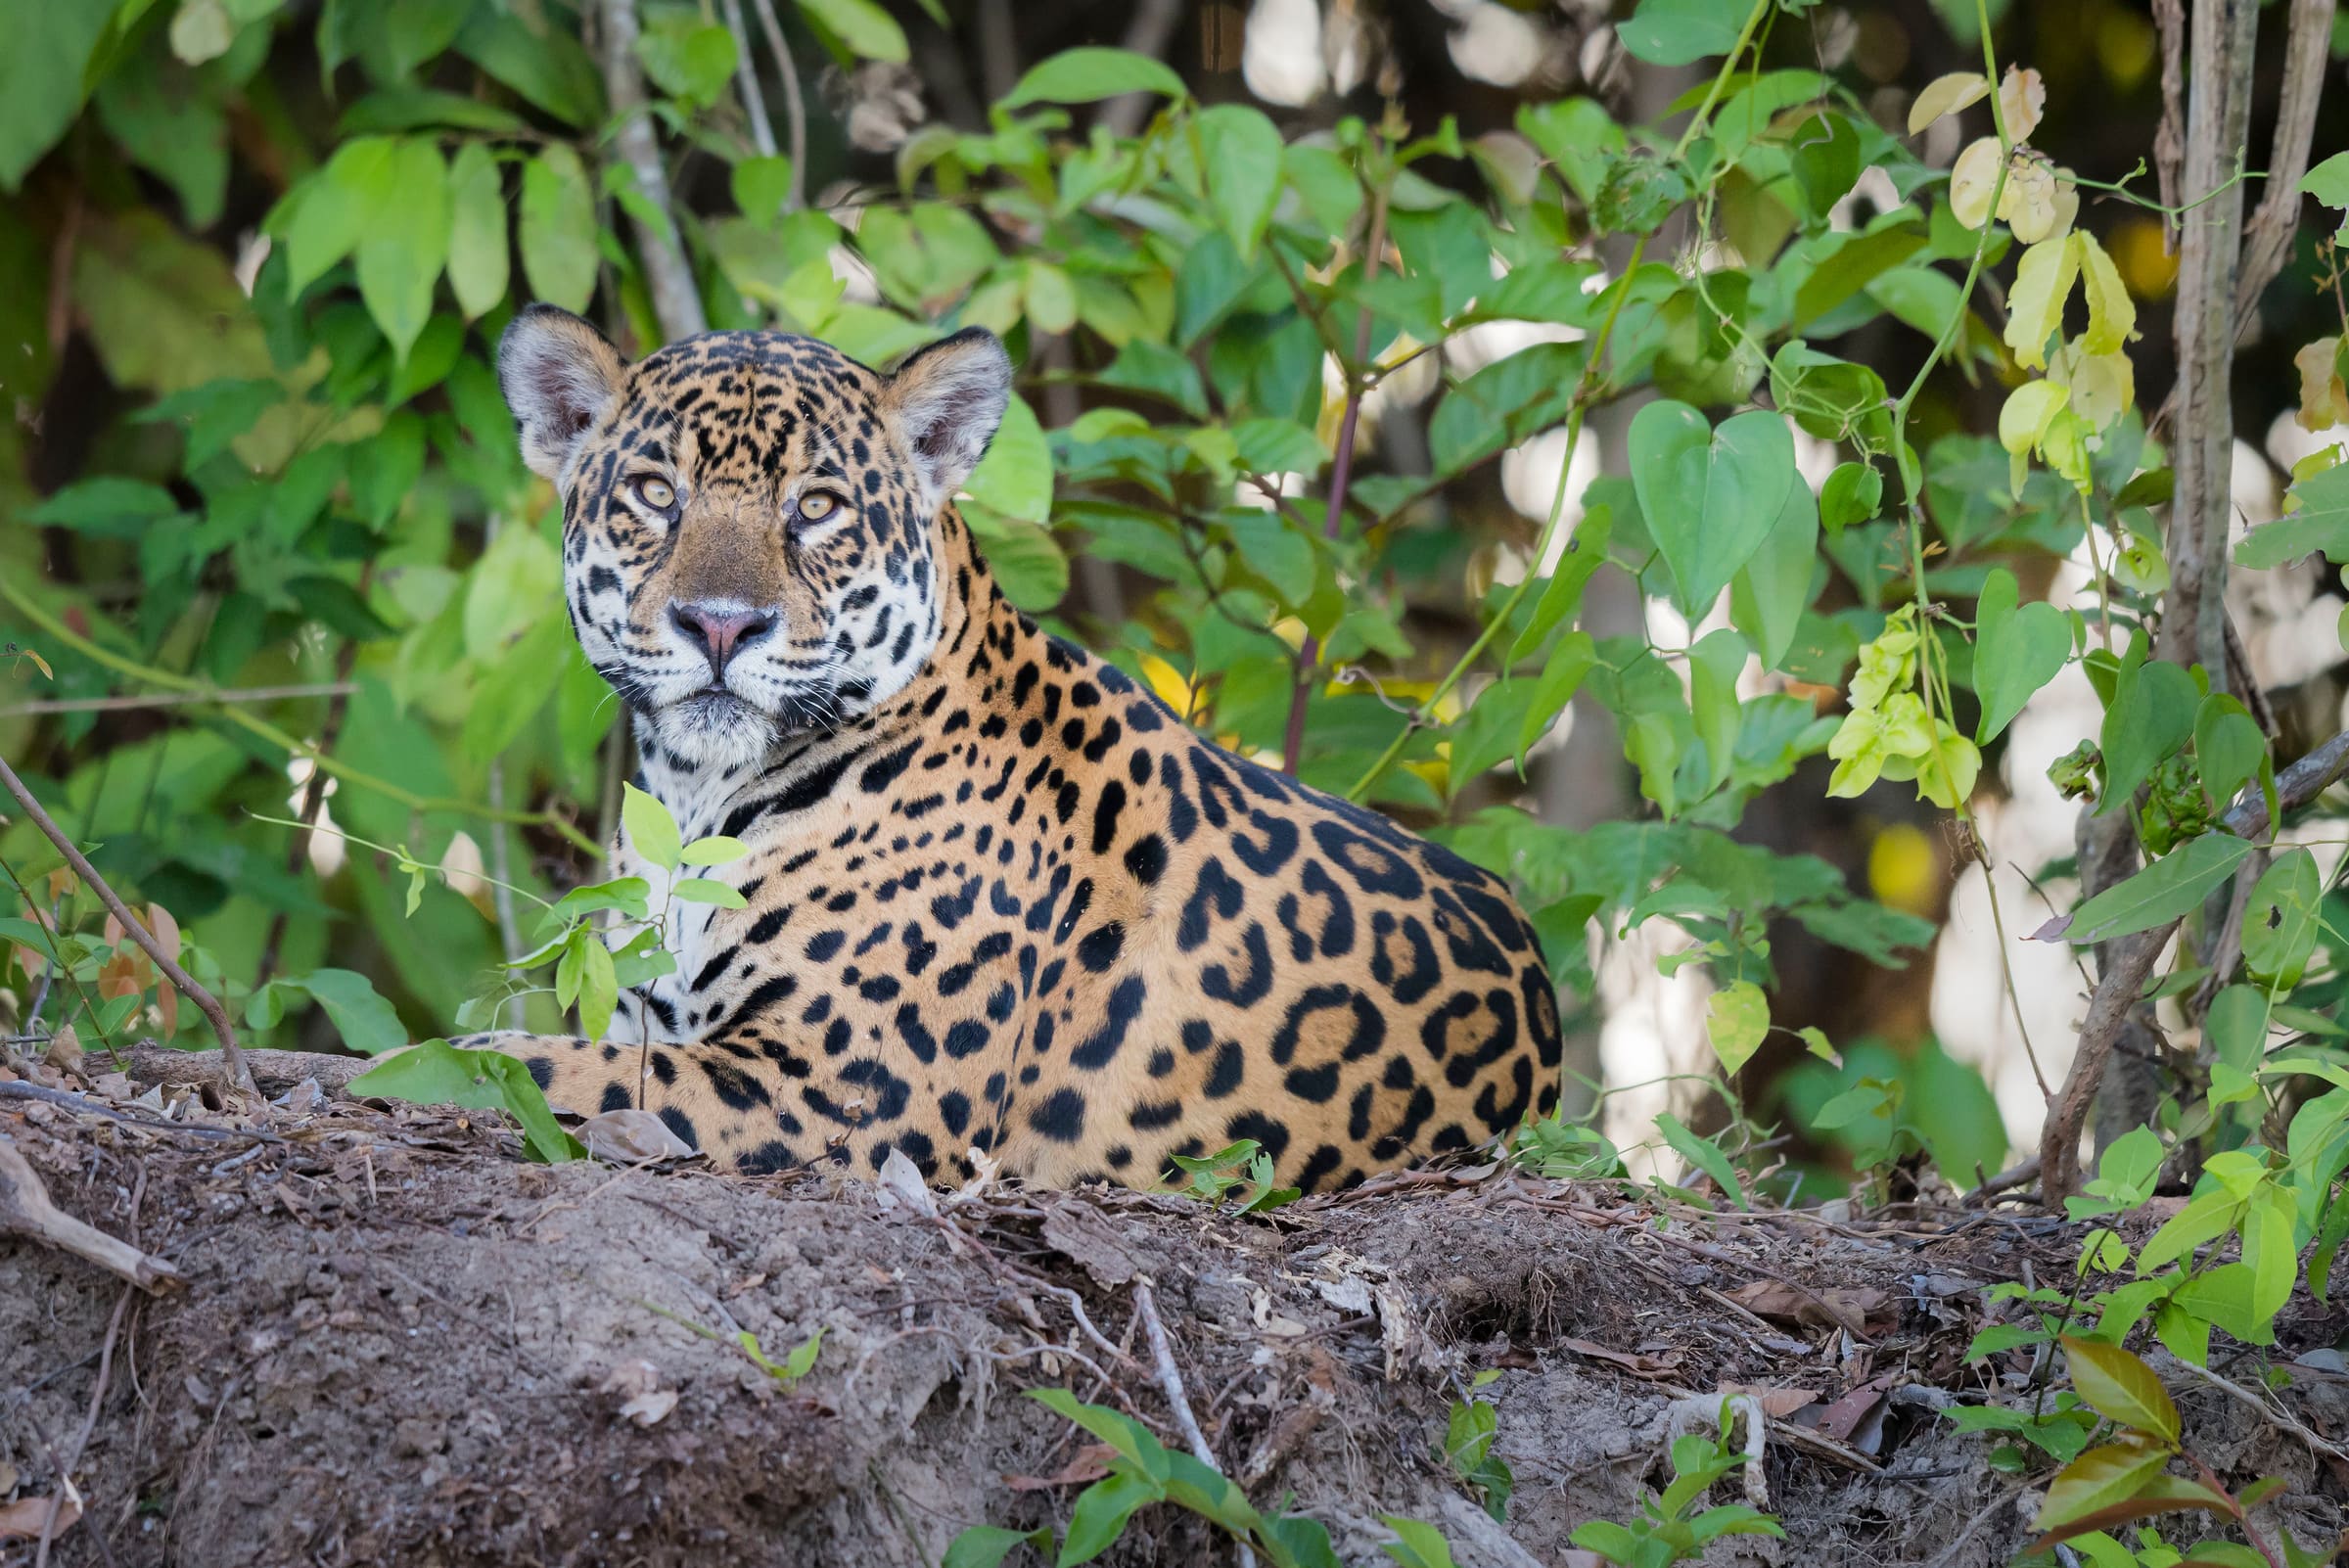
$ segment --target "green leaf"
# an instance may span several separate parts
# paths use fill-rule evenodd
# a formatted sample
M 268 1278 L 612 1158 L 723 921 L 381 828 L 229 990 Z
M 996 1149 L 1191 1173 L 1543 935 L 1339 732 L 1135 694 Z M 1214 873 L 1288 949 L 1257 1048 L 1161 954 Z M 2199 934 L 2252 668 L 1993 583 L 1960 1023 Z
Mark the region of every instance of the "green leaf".
M 506 208 L 499 165 L 484 142 L 468 142 L 461 147 L 449 171 L 450 222 L 447 246 L 447 272 L 451 288 L 467 320 L 474 320 L 500 304 L 509 287 L 510 258 Z
M 2295 483 L 2289 494 L 2298 506 L 2273 522 L 2250 530 L 2234 549 L 2235 564 L 2252 569 L 2270 568 L 2320 551 L 2336 564 L 2349 562 L 2349 465 L 2336 465 Z
M 1161 1489 L 1147 1477 L 1130 1472 L 1118 1472 L 1089 1486 L 1080 1495 L 1073 1506 L 1057 1562 L 1059 1568 L 1066 1568 L 1091 1561 L 1117 1542 L 1133 1510 L 1161 1499 Z
M 560 1127 L 523 1060 L 494 1051 L 458 1049 L 437 1038 L 388 1057 L 348 1085 L 352 1096 L 395 1098 L 421 1104 L 502 1110 L 516 1118 L 533 1157 L 552 1164 L 585 1157 L 585 1150 Z
M 1767 1037 L 1770 1026 L 1768 998 L 1759 986 L 1747 981 L 1738 981 L 1716 992 L 1708 1003 L 1706 1027 L 1709 1040 L 1727 1074 L 1734 1075 L 1749 1061 Z
M 1234 512 L 1226 516 L 1223 523 L 1244 562 L 1289 605 L 1302 605 L 1313 593 L 1317 569 L 1312 540 L 1280 514 L 1272 512 L 1249 513 Z
M 2241 942 L 2246 968 L 2252 976 L 2280 992 L 2298 986 L 2317 942 L 2323 886 L 2316 860 L 2309 850 L 2295 847 L 2280 854 L 2257 881 L 2244 913 Z
M 181 515 L 179 504 L 169 491 L 144 482 L 112 476 L 99 476 L 70 484 L 21 514 L 24 523 L 67 528 L 98 537 L 136 538 L 155 523 Z
M 690 12 L 670 12 L 650 17 L 638 37 L 637 53 L 649 78 L 668 96 L 703 108 L 714 104 L 724 93 L 737 66 L 737 46 L 733 35 L 724 25 L 706 23 Z
M 1696 736 L 1704 744 L 1707 768 L 1703 783 L 1707 793 L 1719 789 L 1730 774 L 1742 716 L 1735 683 L 1751 653 L 1742 635 L 1729 628 L 1719 628 L 1703 637 L 1689 650 L 1690 711 Z
M 534 106 L 576 127 L 586 129 L 602 118 L 604 108 L 601 72 L 575 33 L 553 26 L 540 30 L 504 6 L 477 5 L 456 39 L 456 50 Z
M 1242 104 L 1221 104 L 1199 112 L 1193 122 L 1211 209 L 1245 260 L 1251 258 L 1267 222 L 1280 190 L 1282 142 L 1279 132 L 1264 114 Z
M 1681 607 L 1693 618 L 1702 615 L 1762 545 L 1783 511 L 1787 490 L 1797 480 L 1792 439 L 1778 414 L 1757 410 L 1733 416 L 1715 430 L 1694 407 L 1668 399 L 1645 404 L 1633 419 L 1629 438 L 1630 458 L 1641 513 L 1675 578 Z
M 2251 1264 L 2237 1262 L 2207 1268 L 2181 1286 L 2171 1299 L 2171 1305 L 2193 1317 L 2202 1319 L 2248 1345 L 2274 1344 L 2274 1312 L 2261 1310 L 2263 1298 L 2269 1299 L 2270 1283 Z M 2245 1229 L 2257 1229 L 2256 1222 Z
M 2104 788 L 2097 809 L 2099 813 L 2127 805 L 2155 767 L 2188 741 L 2203 695 L 2188 672 L 2173 663 L 2144 659 L 2142 632 L 2121 665 L 2101 728 L 2100 743 L 2105 768 Z
M 357 247 L 356 273 L 362 299 L 402 363 L 430 317 L 435 286 L 447 255 L 451 232 L 451 208 L 446 166 L 438 148 L 429 139 L 400 140 L 392 155 L 386 206 L 369 215 L 368 231 Z
M 861 58 L 902 65 L 909 59 L 908 42 L 900 25 L 874 0 L 798 0 L 803 14 L 823 26 L 852 53 Z
M 632 784 L 623 782 L 622 821 L 630 847 L 635 853 L 654 864 L 672 871 L 679 866 L 681 854 L 681 840 L 678 827 L 669 809 L 656 798 Z
M 1728 53 L 1736 44 L 1750 8 L 1739 0 L 1640 0 L 1632 18 L 1618 25 L 1617 31 L 1625 49 L 1635 58 L 1657 66 L 1678 67 Z
M 1841 464 L 1831 473 L 1819 495 L 1820 521 L 1830 534 L 1840 533 L 1844 529 L 1872 519 L 1880 508 L 1883 488 L 1881 475 L 1872 465 L 1856 461 Z
M 279 981 L 279 985 L 297 986 L 305 991 L 324 1008 L 347 1047 L 361 1054 L 374 1056 L 408 1045 L 409 1038 L 391 1003 L 378 993 L 366 976 L 348 970 L 325 967 L 295 980 Z
M 525 164 L 520 207 L 520 242 L 525 272 L 535 298 L 576 312 L 583 311 L 594 292 L 599 258 L 593 190 L 576 153 L 568 146 L 556 142 Z
M 1613 521 L 1611 508 L 1603 503 L 1592 506 L 1577 526 L 1554 566 L 1532 614 L 1511 648 L 1509 661 L 1512 665 L 1530 655 L 1552 629 L 1576 614 L 1589 580 L 1606 561 Z
M 1781 510 L 1760 547 L 1731 581 L 1731 621 L 1758 652 L 1766 669 L 1779 669 L 1794 641 L 1798 626 L 1812 600 L 1820 519 L 1819 508 L 1808 485 L 1798 481 L 1788 486 Z
M 1596 644 L 1589 634 L 1577 628 L 1563 635 L 1552 650 L 1519 722 L 1515 759 L 1521 776 L 1524 772 L 1526 756 L 1533 744 L 1544 736 L 1573 698 L 1596 661 Z
M 2137 1267 L 2141 1273 L 2147 1273 L 2192 1254 L 2195 1249 L 2232 1230 L 2242 1201 L 2222 1189 L 2212 1189 L 2190 1199 L 2185 1207 L 2165 1222 L 2140 1250 Z
M 2159 1377 L 2141 1359 L 2118 1345 L 2066 1336 L 2059 1340 L 2068 1360 L 2075 1389 L 2088 1404 L 2112 1421 L 2175 1445 L 2181 1434 L 2180 1415 Z
M 2012 572 L 1997 567 L 1987 576 L 1977 602 L 1973 679 L 1982 706 L 1975 740 L 1985 746 L 2008 725 L 2031 697 L 2054 679 L 2068 660 L 2073 646 L 2069 623 L 2061 612 L 2042 601 L 2019 605 L 2019 587 Z
M 0 189 L 15 193 L 36 161 L 69 130 L 82 104 L 86 66 L 118 8 L 93 0 L 88 3 L 54 3 L 50 0 L 25 0 L 7 8 L 5 48 L 0 50 Z
M 731 194 L 739 210 L 756 223 L 771 223 L 779 216 L 789 197 L 793 168 L 789 158 L 777 155 L 743 158 L 734 164 L 730 173 Z
M 2194 721 L 2193 744 L 2205 796 L 2215 811 L 2225 811 L 2270 758 L 2267 737 L 2239 700 L 2226 693 L 2214 693 L 2200 703 Z
M 1036 102 L 1076 104 L 1093 102 L 1134 92 L 1159 93 L 1179 102 L 1189 95 L 1179 75 L 1162 62 L 1128 50 L 1104 47 L 1079 47 L 1057 53 L 1030 69 L 998 106 L 1009 110 Z
M 1039 525 L 1001 517 L 974 502 L 964 507 L 965 519 L 983 547 L 983 555 L 1008 597 L 1016 607 L 1035 615 L 1047 612 L 1067 594 L 1070 578 L 1068 560 L 1051 532 Z
M 2300 182 L 2299 189 L 2302 193 L 2316 198 L 2321 204 L 2338 209 L 2349 209 L 2349 151 L 2328 157 L 2309 169 Z
M 1694 1167 L 1704 1172 L 1741 1209 L 1748 1207 L 1743 1188 L 1727 1156 L 1717 1144 L 1694 1133 L 1670 1113 L 1657 1116 L 1657 1126 L 1671 1147 Z
M 1456 1568 L 1447 1539 L 1435 1527 L 1422 1521 L 1392 1515 L 1381 1515 L 1381 1521 L 1397 1534 L 1397 1540 L 1383 1545 L 1382 1550 L 1403 1568 Z
M 1036 415 L 1023 397 L 1013 394 L 1006 405 L 1004 418 L 983 458 L 964 485 L 971 496 L 1005 517 L 1040 524 L 1049 518 L 1053 489 L 1053 472 L 1049 447 Z
M 391 200 L 395 178 L 398 142 L 383 137 L 363 137 L 340 146 L 326 165 L 304 183 L 286 222 L 284 234 L 288 257 L 287 289 L 295 297 L 354 250 L 376 225 Z
M 730 863 L 748 854 L 749 847 L 737 838 L 714 835 L 704 837 L 683 845 L 680 853 L 681 864 L 694 866 L 708 866 Z
M 941 1568 L 996 1568 L 1013 1549 L 1023 1545 L 1031 1546 L 1040 1555 L 1048 1553 L 1053 1544 L 1053 1533 L 1049 1526 L 1024 1532 L 993 1526 L 980 1525 L 966 1528 L 949 1543 L 941 1560 Z
M 2082 903 L 2070 916 L 2050 922 L 2034 935 L 2036 940 L 2062 940 L 2078 945 L 2098 943 L 2164 925 L 2193 909 L 2212 889 L 2230 878 L 2255 846 L 2227 834 L 2215 832 L 2194 838 L 2169 855 Z
M 680 900 L 735 909 L 747 907 L 747 901 L 739 891 L 726 883 L 707 878 L 690 877 L 678 879 L 671 887 L 671 896 Z

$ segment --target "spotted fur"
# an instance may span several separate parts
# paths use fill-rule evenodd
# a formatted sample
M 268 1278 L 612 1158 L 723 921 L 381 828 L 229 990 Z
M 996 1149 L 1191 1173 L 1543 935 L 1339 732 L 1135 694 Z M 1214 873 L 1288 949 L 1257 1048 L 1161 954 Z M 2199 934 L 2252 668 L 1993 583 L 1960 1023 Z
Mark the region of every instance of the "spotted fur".
M 484 1036 L 526 1061 L 557 1106 L 582 1113 L 645 1104 L 724 1168 L 772 1173 L 828 1158 L 869 1172 L 898 1149 L 931 1177 L 970 1172 L 974 1148 L 1036 1183 L 1158 1179 L 1169 1159 L 1253 1137 L 1273 1155 L 1281 1179 L 1314 1190 L 1496 1136 L 1552 1102 L 1560 1047 L 1554 994 L 1533 932 L 1499 881 L 1437 846 L 1208 742 L 1119 670 L 1042 630 L 1005 600 L 949 498 L 977 462 L 1004 408 L 1011 367 L 990 334 L 962 332 L 881 376 L 815 341 L 775 333 L 713 333 L 663 349 L 631 368 L 583 321 L 540 306 L 519 318 L 501 349 L 501 374 L 529 460 L 563 492 L 567 602 L 581 644 L 632 712 L 645 787 L 671 809 L 686 836 L 732 835 L 751 853 L 713 872 L 742 893 L 743 909 L 684 906 L 668 936 L 679 969 L 623 1000 L 611 1041 Z

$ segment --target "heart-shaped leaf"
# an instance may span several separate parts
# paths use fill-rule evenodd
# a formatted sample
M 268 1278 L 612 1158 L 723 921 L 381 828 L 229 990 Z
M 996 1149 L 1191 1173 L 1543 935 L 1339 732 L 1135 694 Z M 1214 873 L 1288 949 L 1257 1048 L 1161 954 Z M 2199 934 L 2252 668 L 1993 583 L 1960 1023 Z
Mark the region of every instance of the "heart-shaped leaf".
M 2061 612 L 2042 601 L 2020 606 L 2018 584 L 2012 574 L 2002 567 L 1989 573 L 1977 604 L 1974 679 L 1982 707 L 1975 739 L 1986 745 L 2015 717 L 2026 701 L 2059 673 L 2073 649 L 2069 624 Z
M 1779 416 L 1759 410 L 1733 416 L 1715 430 L 1697 409 L 1679 401 L 1661 400 L 1641 408 L 1630 427 L 1629 449 L 1635 490 L 1645 520 L 1674 577 L 1681 607 L 1692 620 L 1702 615 L 1760 548 L 1777 521 L 1797 473 L 1791 437 Z

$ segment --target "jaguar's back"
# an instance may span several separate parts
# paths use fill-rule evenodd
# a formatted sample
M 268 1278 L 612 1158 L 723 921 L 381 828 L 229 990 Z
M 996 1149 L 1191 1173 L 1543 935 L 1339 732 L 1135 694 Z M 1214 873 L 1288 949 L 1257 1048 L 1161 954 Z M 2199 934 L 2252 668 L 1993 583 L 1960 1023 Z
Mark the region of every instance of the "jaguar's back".
M 751 853 L 714 872 L 744 895 L 743 909 L 693 907 L 668 935 L 679 970 L 624 1005 L 613 1042 L 490 1037 L 529 1061 L 556 1105 L 584 1112 L 643 1103 L 721 1164 L 758 1172 L 832 1157 L 876 1170 L 894 1147 L 934 1176 L 968 1170 L 973 1147 L 1033 1181 L 1156 1180 L 1174 1155 L 1253 1137 L 1274 1155 L 1282 1180 L 1320 1188 L 1504 1131 L 1555 1098 L 1556 1004 L 1533 933 L 1498 880 L 1384 820 L 1211 745 L 1122 672 L 1044 633 L 1004 600 L 948 498 L 977 460 L 1004 408 L 1010 367 L 991 336 L 960 333 L 882 378 L 818 344 L 778 334 L 714 334 L 665 349 L 630 370 L 583 322 L 541 308 L 517 320 L 500 362 L 529 457 L 565 492 L 567 594 L 583 646 L 633 709 L 644 776 L 686 833 L 738 836 Z

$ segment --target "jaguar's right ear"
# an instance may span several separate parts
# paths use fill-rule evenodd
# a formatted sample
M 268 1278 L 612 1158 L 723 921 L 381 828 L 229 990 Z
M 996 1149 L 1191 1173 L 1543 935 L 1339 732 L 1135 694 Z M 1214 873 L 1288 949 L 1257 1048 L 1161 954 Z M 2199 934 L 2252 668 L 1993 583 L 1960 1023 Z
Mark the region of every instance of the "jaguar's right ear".
M 627 367 L 613 345 L 590 323 L 561 308 L 541 303 L 527 306 L 504 331 L 498 352 L 498 375 L 504 398 L 517 423 L 521 452 L 528 467 L 561 487 L 583 440 L 619 393 Z

